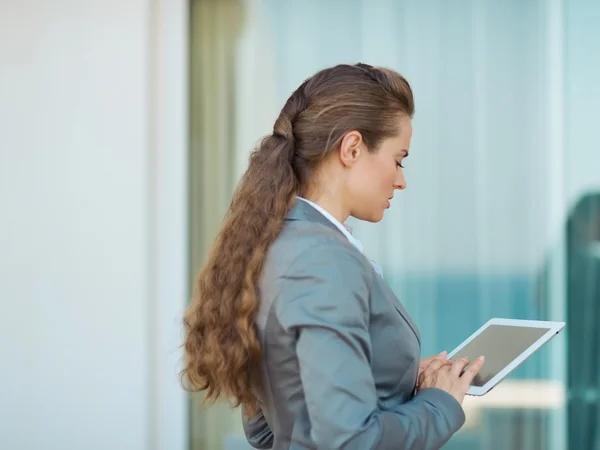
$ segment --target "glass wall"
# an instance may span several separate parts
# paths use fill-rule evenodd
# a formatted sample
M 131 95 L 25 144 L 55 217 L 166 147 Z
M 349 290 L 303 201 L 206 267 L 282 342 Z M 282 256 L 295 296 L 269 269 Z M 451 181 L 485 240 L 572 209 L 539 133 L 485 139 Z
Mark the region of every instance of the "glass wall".
M 466 399 L 467 425 L 443 448 L 467 450 L 525 449 L 538 450 L 593 449 L 596 444 L 598 371 L 593 363 L 579 371 L 576 359 L 580 353 L 595 361 L 599 355 L 597 325 L 600 296 L 597 284 L 599 216 L 589 213 L 598 198 L 578 200 L 585 192 L 600 188 L 600 181 L 589 175 L 584 184 L 578 183 L 575 163 L 591 174 L 589 166 L 600 165 L 600 155 L 564 147 L 569 141 L 567 112 L 578 107 L 564 100 L 570 85 L 566 19 L 575 7 L 553 0 L 454 0 L 246 0 L 243 5 L 229 87 L 235 92 L 230 127 L 222 132 L 233 137 L 220 148 L 201 148 L 197 151 L 234 152 L 228 163 L 236 179 L 244 168 L 247 153 L 260 136 L 270 132 L 277 113 L 291 92 L 308 76 L 323 67 L 343 62 L 362 62 L 395 68 L 406 76 L 415 90 L 416 110 L 411 156 L 406 162 L 407 190 L 396 197 L 384 220 L 380 224 L 351 223 L 370 258 L 383 265 L 385 278 L 417 322 L 423 338 L 423 356 L 451 350 L 489 318 L 498 317 L 568 321 L 568 330 L 534 356 L 492 392 L 483 397 Z M 219 422 L 220 431 L 211 442 L 232 450 L 247 448 L 239 429 L 239 412 L 201 410 L 191 419 L 197 423 Z M 218 448 L 197 441 L 194 450 Z M 567 163 L 574 151 L 578 162 Z M 600 6 L 591 11 L 600 16 Z

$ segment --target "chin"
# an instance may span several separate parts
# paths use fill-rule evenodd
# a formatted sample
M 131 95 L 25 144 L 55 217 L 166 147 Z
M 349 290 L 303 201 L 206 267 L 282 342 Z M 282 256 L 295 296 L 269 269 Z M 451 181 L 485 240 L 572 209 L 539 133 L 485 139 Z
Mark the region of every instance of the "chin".
M 361 214 L 358 214 L 354 215 L 355 218 L 364 221 L 374 223 L 376 223 L 382 220 L 384 216 L 384 210 L 380 210 L 382 211 L 373 211 L 365 212 Z

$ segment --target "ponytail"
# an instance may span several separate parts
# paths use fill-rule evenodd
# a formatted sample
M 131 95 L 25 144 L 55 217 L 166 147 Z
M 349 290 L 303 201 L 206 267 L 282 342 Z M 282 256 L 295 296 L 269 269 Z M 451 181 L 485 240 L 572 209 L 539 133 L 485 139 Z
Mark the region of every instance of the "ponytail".
M 261 350 L 255 327 L 255 316 L 259 306 L 258 282 L 268 248 L 282 230 L 285 216 L 295 200 L 300 185 L 293 169 L 294 149 L 293 133 L 284 135 L 290 128 L 265 137 L 250 157 L 248 167 L 239 184 L 207 262 L 197 277 L 192 302 L 184 317 L 186 334 L 184 347 L 186 358 L 182 374 L 186 379 L 187 388 L 192 391 L 206 391 L 205 401 L 212 403 L 222 396 L 231 400 L 234 406 L 242 405 L 247 414 L 252 415 L 257 411 L 256 391 L 260 386 L 260 372 Z

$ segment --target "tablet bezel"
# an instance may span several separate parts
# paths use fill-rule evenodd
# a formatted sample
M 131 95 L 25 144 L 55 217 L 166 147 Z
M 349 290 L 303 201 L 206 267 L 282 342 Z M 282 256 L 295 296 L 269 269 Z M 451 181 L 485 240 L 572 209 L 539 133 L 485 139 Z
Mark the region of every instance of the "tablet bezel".
M 470 386 L 467 395 L 476 396 L 482 396 L 488 392 L 517 368 L 536 351 L 565 328 L 565 322 L 553 321 L 526 320 L 518 319 L 493 318 L 484 324 L 447 356 L 447 359 L 451 359 L 463 348 L 491 325 L 499 325 L 519 327 L 538 328 L 548 328 L 547 332 L 526 349 L 516 358 L 498 373 L 483 386 Z

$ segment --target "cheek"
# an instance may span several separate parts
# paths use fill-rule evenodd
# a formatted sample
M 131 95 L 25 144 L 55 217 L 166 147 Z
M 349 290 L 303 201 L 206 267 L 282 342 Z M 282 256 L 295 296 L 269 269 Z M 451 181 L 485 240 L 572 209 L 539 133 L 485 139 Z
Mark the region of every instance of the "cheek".
M 389 191 L 394 185 L 398 174 L 397 171 L 398 170 L 395 166 L 391 169 L 388 164 L 386 167 L 381 169 L 379 180 L 380 178 L 380 184 L 383 190 Z
M 353 184 L 355 188 L 353 193 L 356 198 L 362 198 L 362 201 L 378 203 L 382 197 L 387 198 L 391 194 L 397 175 L 397 170 L 394 163 L 388 161 L 378 160 L 372 160 L 371 164 L 362 167 L 361 173 L 357 173 Z
M 373 202 L 378 205 L 383 201 L 385 201 L 393 191 L 393 188 L 396 176 L 396 172 L 388 167 L 381 167 L 379 171 L 372 176 L 370 186 L 368 189 L 369 194 Z

